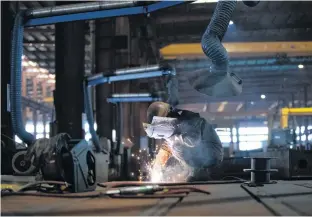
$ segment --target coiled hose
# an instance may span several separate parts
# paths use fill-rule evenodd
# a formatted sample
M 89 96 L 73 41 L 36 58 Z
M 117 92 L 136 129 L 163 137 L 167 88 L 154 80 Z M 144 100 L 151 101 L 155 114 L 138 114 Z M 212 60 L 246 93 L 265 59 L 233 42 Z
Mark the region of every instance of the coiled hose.
M 26 131 L 23 122 L 21 97 L 22 89 L 21 91 L 22 79 L 22 74 L 21 70 L 23 49 L 23 34 L 24 30 L 23 23 L 23 13 L 17 13 L 16 15 L 12 32 L 12 39 L 11 62 L 11 74 L 10 97 L 10 101 L 11 117 L 13 132 L 24 142 L 30 146 L 35 140 L 35 136 Z
M 96 149 L 96 152 L 105 151 L 101 149 L 100 144 L 99 137 L 98 137 L 94 128 L 94 124 L 93 111 L 92 105 L 89 88 L 86 81 L 83 82 L 84 101 L 85 112 L 87 117 L 87 121 L 89 125 L 89 129 L 92 139 L 94 145 Z
M 242 81 L 233 73 L 229 73 L 229 61 L 228 54 L 226 50 L 223 46 L 221 42 L 226 32 L 231 18 L 237 4 L 236 0 L 230 1 L 220 0 L 217 5 L 210 22 L 207 28 L 202 37 L 201 43 L 202 49 L 205 54 L 212 62 L 212 64 L 209 70 L 205 69 L 198 70 L 189 75 L 189 81 L 192 86 L 198 91 L 209 96 L 221 97 L 225 97 L 234 96 L 240 94 L 242 89 Z
M 210 23 L 202 37 L 201 43 L 203 51 L 207 57 L 211 59 L 213 65 L 213 69 L 219 71 L 226 73 L 229 65 L 228 55 L 226 50 L 221 43 L 222 40 L 226 32 L 231 18 L 236 6 L 237 2 L 235 1 L 224 1 L 222 0 L 217 3 L 217 6 L 211 19 Z

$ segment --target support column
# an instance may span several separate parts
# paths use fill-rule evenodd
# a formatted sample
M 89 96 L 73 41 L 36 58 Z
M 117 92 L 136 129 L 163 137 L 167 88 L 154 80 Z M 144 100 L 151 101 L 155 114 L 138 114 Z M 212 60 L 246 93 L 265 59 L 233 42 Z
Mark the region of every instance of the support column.
M 95 62 L 96 66 L 95 68 L 96 73 L 101 73 L 108 74 L 115 69 L 115 51 L 112 45 L 112 39 L 114 35 L 115 31 L 115 19 L 106 19 L 102 20 L 96 21 L 96 37 L 95 41 L 96 45 L 96 53 Z M 96 112 L 97 132 L 100 137 L 106 137 L 112 141 L 113 117 L 114 117 L 113 112 L 114 109 L 112 104 L 108 103 L 106 100 L 112 93 L 112 84 L 103 84 L 96 87 Z
M 13 154 L 15 150 L 15 143 L 10 139 L 14 139 L 11 122 L 11 116 L 8 103 L 9 92 L 10 76 L 10 62 L 11 40 L 12 38 L 11 31 L 13 27 L 13 14 L 10 8 L 11 1 L 1 1 L 1 23 L 2 21 L 1 30 L 2 34 L 1 45 L 1 98 L 1 134 L 6 135 L 4 136 L 1 135 L 1 169 L 1 174 L 12 174 L 11 159 Z
M 302 117 L 304 118 L 304 123 L 305 129 L 304 133 L 306 138 L 305 141 L 305 146 L 307 150 L 308 147 L 308 137 L 309 133 L 308 133 L 309 117 L 307 116 Z M 305 85 L 304 88 L 304 107 L 308 107 L 308 85 Z
M 73 139 L 82 139 L 83 135 L 82 126 L 82 114 L 84 109 L 83 104 L 83 84 L 84 74 L 85 40 L 85 21 L 76 21 L 78 22 L 60 23 L 55 25 L 55 39 L 56 43 L 55 48 L 55 65 L 56 71 L 55 98 L 56 118 L 58 126 L 58 133 L 68 133 Z M 56 2 L 60 5 L 66 4 L 69 2 Z

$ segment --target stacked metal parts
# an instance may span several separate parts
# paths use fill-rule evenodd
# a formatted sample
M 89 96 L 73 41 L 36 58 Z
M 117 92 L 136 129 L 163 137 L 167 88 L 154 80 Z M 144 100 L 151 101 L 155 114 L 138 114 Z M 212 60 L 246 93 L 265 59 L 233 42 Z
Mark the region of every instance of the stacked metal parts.
M 248 182 L 247 183 L 251 186 L 257 186 L 265 184 L 268 184 L 277 183 L 270 180 L 270 174 L 274 172 L 278 172 L 278 170 L 276 169 L 271 169 L 270 165 L 270 160 L 271 158 L 260 157 L 256 158 L 257 157 L 253 158 L 249 158 L 251 159 L 251 168 L 249 169 L 244 169 L 244 172 L 250 172 L 251 174 L 251 180 Z

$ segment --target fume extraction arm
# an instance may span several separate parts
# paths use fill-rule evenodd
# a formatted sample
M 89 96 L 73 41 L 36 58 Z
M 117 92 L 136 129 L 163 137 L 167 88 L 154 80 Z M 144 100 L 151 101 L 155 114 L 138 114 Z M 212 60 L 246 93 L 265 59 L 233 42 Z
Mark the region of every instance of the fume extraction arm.
M 242 91 L 242 80 L 237 76 L 233 73 L 230 72 L 229 65 L 229 61 L 228 54 L 226 50 L 223 46 L 221 42 L 226 32 L 233 13 L 235 9 L 237 2 L 235 1 L 222 1 L 224 0 L 218 2 L 210 22 L 207 28 L 202 37 L 201 43 L 202 49 L 206 56 L 210 59 L 212 63 L 210 69 L 201 69 L 194 72 L 190 73 L 189 78 L 189 82 L 192 87 L 199 92 L 206 95 L 216 97 L 227 97 L 239 95 Z

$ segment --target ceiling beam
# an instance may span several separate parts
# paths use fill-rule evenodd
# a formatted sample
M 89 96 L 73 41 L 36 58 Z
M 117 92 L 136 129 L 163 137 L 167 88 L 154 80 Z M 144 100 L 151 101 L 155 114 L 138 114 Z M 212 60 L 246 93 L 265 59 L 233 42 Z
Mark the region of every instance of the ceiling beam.
M 250 54 L 259 55 L 265 55 L 269 54 L 274 55 L 277 53 L 284 53 L 296 55 L 300 55 L 304 54 L 310 56 L 312 52 L 312 41 L 307 41 L 305 42 L 261 42 L 239 43 L 223 43 L 223 45 L 228 52 L 230 56 L 236 55 L 242 55 L 249 56 Z M 205 56 L 202 50 L 201 43 L 188 43 L 186 44 L 172 44 L 161 49 L 160 51 L 164 59 L 180 58 L 185 57 L 185 58 L 190 57 L 198 57 Z
M 255 42 L 278 41 L 307 41 L 311 40 L 312 30 L 311 28 L 289 28 L 285 29 L 259 30 L 253 30 L 249 31 L 243 30 L 228 31 L 223 39 L 223 42 Z M 157 36 L 158 42 L 161 46 L 165 46 L 172 43 L 197 43 L 201 41 L 202 34 L 206 27 L 193 27 L 185 25 L 184 27 L 165 27 L 157 31 Z

